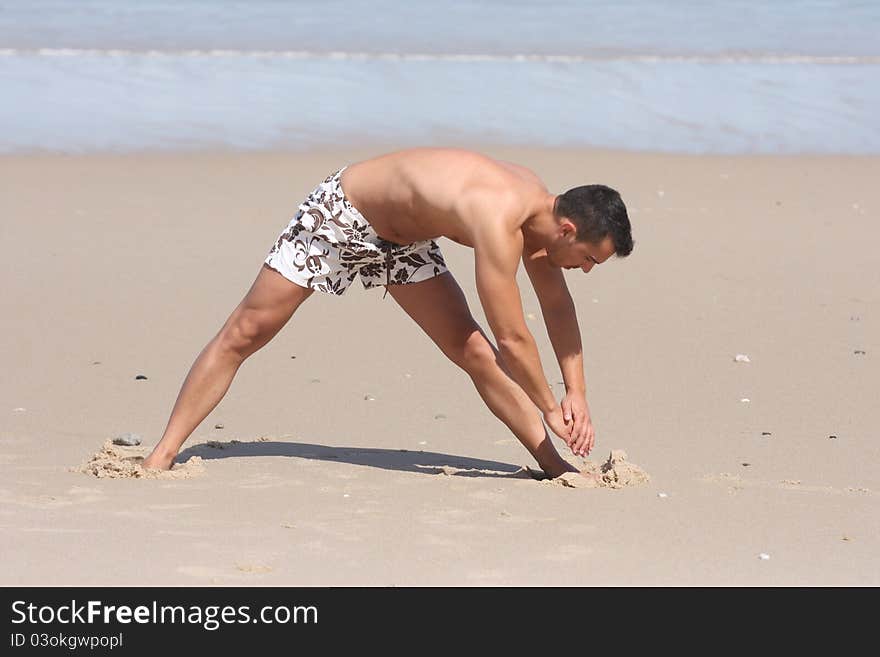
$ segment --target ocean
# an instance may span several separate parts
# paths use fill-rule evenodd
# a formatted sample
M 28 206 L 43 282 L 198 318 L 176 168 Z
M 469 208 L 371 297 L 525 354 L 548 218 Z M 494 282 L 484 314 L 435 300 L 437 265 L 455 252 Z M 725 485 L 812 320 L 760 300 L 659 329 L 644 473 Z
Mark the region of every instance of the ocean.
M 63 153 L 216 150 L 300 150 L 349 144 L 446 145 L 499 144 L 600 148 L 687 153 L 880 153 L 880 2 L 832 1 L 562 1 L 546 3 L 514 0 L 376 1 L 315 0 L 0 0 L 0 153 L 51 152 Z

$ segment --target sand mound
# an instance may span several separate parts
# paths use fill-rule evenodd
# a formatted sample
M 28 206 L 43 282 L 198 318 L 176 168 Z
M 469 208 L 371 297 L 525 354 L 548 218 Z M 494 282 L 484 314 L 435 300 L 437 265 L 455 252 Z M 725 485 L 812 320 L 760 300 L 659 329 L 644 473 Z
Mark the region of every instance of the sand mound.
M 639 466 L 628 461 L 626 452 L 622 450 L 612 450 L 606 462 L 601 465 L 588 461 L 582 470 L 584 474 L 576 473 L 567 473 L 556 478 L 551 479 L 544 477 L 543 482 L 549 484 L 577 488 L 607 488 L 618 489 L 642 484 L 650 481 L 649 475 Z
M 110 441 L 106 441 L 102 449 L 92 456 L 89 461 L 79 467 L 71 468 L 71 471 L 80 472 L 100 478 L 134 478 L 157 479 L 179 479 L 190 478 L 200 475 L 205 471 L 201 457 L 193 456 L 182 464 L 175 464 L 170 471 L 161 471 L 144 469 L 142 465 L 145 457 L 143 448 L 117 446 Z

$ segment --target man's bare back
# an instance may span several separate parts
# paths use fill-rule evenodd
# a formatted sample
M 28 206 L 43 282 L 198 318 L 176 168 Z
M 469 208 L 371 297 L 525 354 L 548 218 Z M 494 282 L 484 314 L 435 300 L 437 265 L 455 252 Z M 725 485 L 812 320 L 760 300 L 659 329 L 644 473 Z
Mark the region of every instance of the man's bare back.
M 370 222 L 380 236 L 389 241 L 402 244 L 432 239 L 443 236 L 468 246 L 474 246 L 473 222 L 502 219 L 511 223 L 511 228 L 517 228 L 546 202 L 549 191 L 536 175 L 524 167 L 492 159 L 482 154 L 458 149 L 421 148 L 400 151 L 351 165 L 344 172 L 341 180 L 346 196 Z M 494 217 L 473 210 L 494 206 L 505 211 Z

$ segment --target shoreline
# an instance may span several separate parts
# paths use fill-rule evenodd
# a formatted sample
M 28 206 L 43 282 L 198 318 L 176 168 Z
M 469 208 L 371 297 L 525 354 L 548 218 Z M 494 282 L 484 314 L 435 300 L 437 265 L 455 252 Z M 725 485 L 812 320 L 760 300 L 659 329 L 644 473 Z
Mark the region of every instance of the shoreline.
M 239 148 L 215 146 L 189 149 L 159 148 L 151 149 L 75 151 L 54 151 L 35 149 L 11 152 L 0 152 L 0 159 L 79 158 L 101 159 L 106 158 L 217 157 L 297 157 L 382 153 L 411 148 L 460 148 L 488 153 L 494 151 L 527 152 L 531 151 L 567 154 L 585 154 L 610 157 L 611 156 L 669 158 L 741 159 L 745 158 L 766 159 L 818 159 L 833 158 L 863 160 L 880 159 L 880 153 L 820 152 L 811 151 L 778 153 L 756 152 L 738 152 L 734 153 L 716 152 L 697 153 L 684 151 L 673 151 L 582 146 L 561 146 L 555 145 L 482 143 L 470 141 L 462 143 L 451 140 L 443 144 L 382 141 L 347 144 L 314 145 L 301 148 Z

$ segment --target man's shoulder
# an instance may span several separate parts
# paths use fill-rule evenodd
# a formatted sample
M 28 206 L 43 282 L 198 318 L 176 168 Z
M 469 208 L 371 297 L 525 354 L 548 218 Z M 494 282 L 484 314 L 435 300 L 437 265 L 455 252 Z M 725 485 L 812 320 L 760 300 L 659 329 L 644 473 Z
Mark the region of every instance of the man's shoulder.
M 529 187 L 537 186 L 545 192 L 547 188 L 542 179 L 532 170 L 527 167 L 520 164 L 503 160 L 494 160 L 498 165 L 505 170 L 511 173 L 519 179 L 524 186 Z

